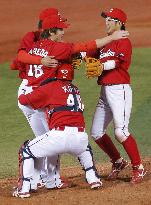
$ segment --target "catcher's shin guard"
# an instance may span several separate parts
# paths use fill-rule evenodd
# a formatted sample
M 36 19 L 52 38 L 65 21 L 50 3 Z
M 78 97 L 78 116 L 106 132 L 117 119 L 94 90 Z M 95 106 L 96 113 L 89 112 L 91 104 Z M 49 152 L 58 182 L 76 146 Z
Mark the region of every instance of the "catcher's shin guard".
M 96 168 L 94 164 L 93 157 L 92 149 L 90 145 L 88 145 L 86 151 L 82 153 L 82 154 L 78 156 L 78 159 L 80 163 L 81 164 L 84 171 L 85 171 L 86 177 L 86 181 L 90 184 L 97 182 L 100 182 L 100 178 L 97 172 Z
M 18 191 L 20 192 L 22 190 L 23 184 L 26 184 L 27 185 L 27 189 L 30 189 L 30 178 L 24 177 L 23 169 L 24 161 L 31 158 L 35 158 L 34 157 L 31 152 L 28 146 L 29 140 L 27 141 L 25 141 L 21 146 L 18 153 L 19 166 L 19 170 L 18 185 Z

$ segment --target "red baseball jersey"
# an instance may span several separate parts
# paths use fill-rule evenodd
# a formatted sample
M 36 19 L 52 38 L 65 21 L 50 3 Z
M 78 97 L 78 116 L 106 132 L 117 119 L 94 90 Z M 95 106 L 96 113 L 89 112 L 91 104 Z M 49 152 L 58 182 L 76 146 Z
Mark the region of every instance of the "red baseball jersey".
M 26 51 L 30 49 L 33 46 L 34 42 L 38 41 L 40 37 L 40 32 L 38 31 L 34 31 L 36 32 L 29 32 L 26 34 L 25 35 L 22 39 L 19 47 L 18 52 L 21 50 L 26 50 Z M 10 66 L 12 70 L 19 70 L 19 77 L 22 79 L 26 79 L 26 66 L 25 64 L 20 62 L 16 57 L 11 64 L 11 66 Z
M 114 41 L 113 41 L 105 46 L 100 50 L 100 60 L 101 62 L 105 62 L 108 60 L 115 60 L 116 62 L 116 68 L 111 70 L 107 70 L 103 71 L 102 75 L 98 77 L 98 84 L 104 85 L 113 84 L 129 84 L 130 82 L 130 77 L 128 71 L 131 62 L 132 48 L 131 43 L 129 39 L 127 37 L 126 39 L 122 39 Z
M 52 40 L 44 39 L 46 40 L 41 40 L 36 42 L 33 47 L 33 48 L 30 49 L 28 53 L 37 56 L 45 57 L 48 56 L 55 56 L 55 59 L 59 61 L 59 63 L 58 67 L 54 68 L 49 68 L 42 65 L 39 65 L 27 64 L 26 69 L 26 74 L 29 86 L 39 86 L 41 82 L 48 78 L 52 78 L 55 77 L 56 70 L 63 64 L 71 63 L 70 62 L 70 61 L 73 49 L 73 44 L 71 43 L 67 43 L 51 41 Z
M 48 123 L 50 128 L 51 129 L 55 127 L 62 126 L 85 127 L 85 124 L 82 112 L 84 108 L 84 106 L 81 100 L 80 93 L 80 92 L 77 87 L 72 84 L 68 81 L 66 81 L 56 80 L 51 82 L 36 89 L 33 92 L 26 95 L 22 95 L 19 99 L 21 103 L 21 97 L 25 98 L 26 104 L 30 105 L 32 108 L 36 109 L 43 108 L 47 108 Z M 52 111 L 59 107 L 63 108 L 63 110 L 56 111 L 51 114 Z M 70 110 L 66 109 L 70 107 L 71 108 Z

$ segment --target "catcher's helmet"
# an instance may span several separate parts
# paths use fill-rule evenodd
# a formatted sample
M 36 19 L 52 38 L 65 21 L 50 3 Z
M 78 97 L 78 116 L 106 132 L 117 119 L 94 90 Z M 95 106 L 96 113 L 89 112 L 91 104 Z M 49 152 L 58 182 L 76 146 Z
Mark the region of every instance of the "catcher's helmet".
M 56 78 L 59 79 L 71 81 L 74 79 L 74 70 L 72 66 L 73 65 L 68 64 L 64 64 L 60 66 L 57 70 L 56 74 Z

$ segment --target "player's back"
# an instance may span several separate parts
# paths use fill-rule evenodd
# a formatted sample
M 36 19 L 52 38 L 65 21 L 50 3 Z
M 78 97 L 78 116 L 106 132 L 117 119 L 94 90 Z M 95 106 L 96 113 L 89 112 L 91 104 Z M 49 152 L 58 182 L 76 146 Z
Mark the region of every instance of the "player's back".
M 68 81 L 58 80 L 54 80 L 36 89 L 31 93 L 26 95 L 30 106 L 31 105 L 34 109 L 46 108 L 48 117 L 49 125 L 50 129 L 60 126 L 86 127 L 85 126 L 83 115 L 83 112 L 84 106 L 82 102 L 79 89 Z
M 58 110 L 59 111 L 54 112 L 51 117 L 49 122 L 49 126 L 52 130 L 53 127 L 63 126 L 80 127 L 85 127 L 83 112 L 84 106 L 82 102 L 79 89 L 68 81 L 57 80 L 55 83 L 55 87 L 54 85 L 53 87 L 54 96 L 52 100 L 51 98 L 51 103 L 53 100 L 53 102 L 49 107 L 49 111 L 53 107 L 54 110 Z M 67 110 L 70 108 L 71 108 L 71 110 Z M 57 109 L 60 109 L 60 112 L 59 110 Z

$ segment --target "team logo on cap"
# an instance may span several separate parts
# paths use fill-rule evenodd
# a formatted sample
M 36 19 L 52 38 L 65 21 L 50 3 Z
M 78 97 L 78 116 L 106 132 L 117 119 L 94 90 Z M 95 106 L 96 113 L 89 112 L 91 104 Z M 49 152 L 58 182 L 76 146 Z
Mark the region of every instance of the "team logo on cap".
M 111 8 L 109 12 L 111 12 L 109 13 L 113 12 L 113 8 Z

